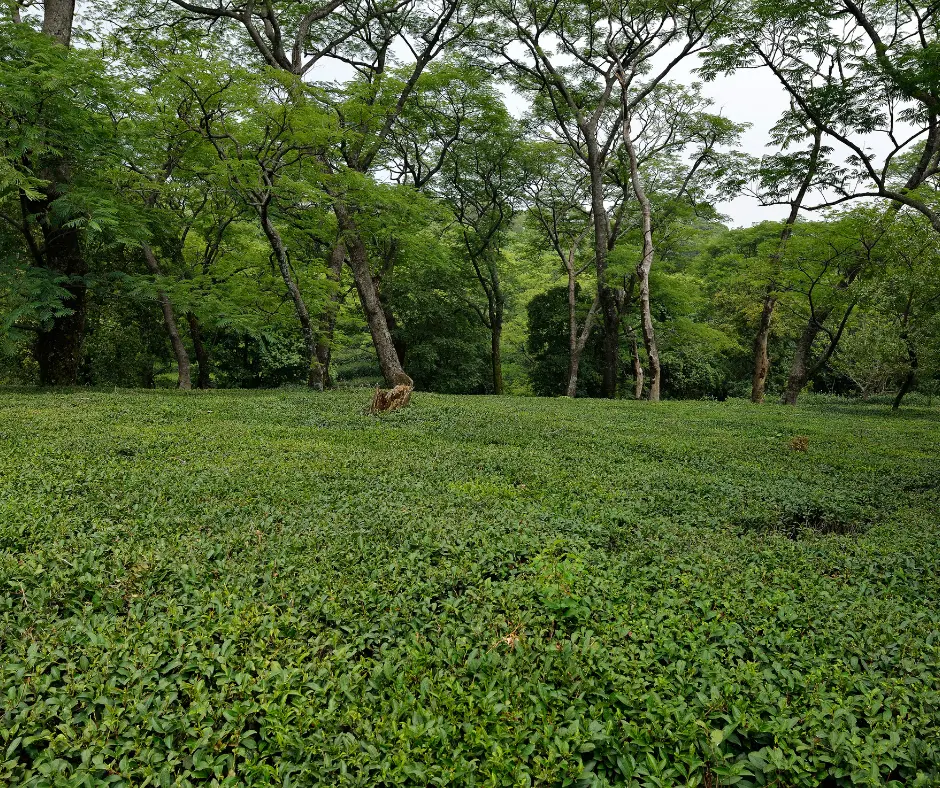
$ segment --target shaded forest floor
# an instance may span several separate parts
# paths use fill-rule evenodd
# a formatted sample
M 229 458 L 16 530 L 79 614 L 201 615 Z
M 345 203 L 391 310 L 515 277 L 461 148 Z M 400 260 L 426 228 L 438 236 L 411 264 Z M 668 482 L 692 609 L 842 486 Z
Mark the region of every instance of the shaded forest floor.
M 761 785 L 940 785 L 940 410 L 818 404 L 792 409 L 735 402 L 614 402 L 416 395 L 408 410 L 379 418 L 362 415 L 372 393 L 220 392 L 0 393 L 0 783 L 266 784 L 383 785 Z

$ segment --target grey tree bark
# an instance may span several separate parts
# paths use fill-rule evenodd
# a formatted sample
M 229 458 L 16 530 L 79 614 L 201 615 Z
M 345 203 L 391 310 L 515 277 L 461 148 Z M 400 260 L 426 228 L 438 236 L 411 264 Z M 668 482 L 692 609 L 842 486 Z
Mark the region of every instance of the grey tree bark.
M 577 277 L 579 273 L 575 264 L 577 252 L 589 228 L 586 228 L 570 247 L 564 259 L 568 277 L 567 290 L 569 314 L 569 364 L 568 383 L 566 389 L 566 396 L 573 399 L 576 395 L 579 371 L 580 359 L 587 342 L 590 336 L 596 314 L 600 304 L 600 293 L 596 294 L 591 306 L 583 322 L 579 328 L 577 317 Z
M 64 46 L 70 46 L 75 6 L 75 0 L 44 0 L 44 14 L 42 26 L 42 32 Z
M 651 218 L 651 205 L 640 178 L 636 153 L 632 142 L 629 116 L 625 117 L 623 123 L 624 146 L 628 154 L 633 189 L 641 208 L 643 245 L 642 259 L 637 267 L 636 272 L 639 289 L 642 333 L 650 369 L 648 400 L 652 402 L 660 401 L 661 368 L 651 310 L 649 276 L 653 261 L 654 251 Z

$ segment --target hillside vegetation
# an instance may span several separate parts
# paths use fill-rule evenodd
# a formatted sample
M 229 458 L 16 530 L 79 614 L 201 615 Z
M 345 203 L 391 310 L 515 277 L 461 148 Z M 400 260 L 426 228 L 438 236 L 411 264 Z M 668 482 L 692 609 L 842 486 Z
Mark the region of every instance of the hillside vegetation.
M 937 785 L 940 780 L 940 420 L 936 409 L 813 402 L 799 409 L 726 403 L 472 398 L 417 394 L 406 411 L 378 418 L 361 414 L 370 392 L 6 393 L 0 402 L 0 783 L 27 785 L 488 785 Z

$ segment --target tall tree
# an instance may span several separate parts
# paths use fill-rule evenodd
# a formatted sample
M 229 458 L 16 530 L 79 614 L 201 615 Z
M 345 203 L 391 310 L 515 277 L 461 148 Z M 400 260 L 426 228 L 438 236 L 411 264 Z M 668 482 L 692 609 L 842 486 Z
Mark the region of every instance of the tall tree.
M 30 247 L 35 264 L 48 271 L 60 282 L 64 297 L 55 315 L 38 326 L 34 350 L 41 382 L 48 385 L 76 384 L 86 319 L 88 264 L 83 253 L 81 223 L 68 199 L 69 186 L 74 176 L 75 163 L 67 152 L 72 146 L 64 144 L 70 123 L 79 122 L 87 135 L 91 129 L 86 125 L 91 119 L 79 105 L 69 103 L 76 93 L 74 85 L 61 82 L 75 57 L 68 52 L 72 38 L 75 0 L 49 0 L 43 6 L 42 33 L 64 51 L 50 51 L 33 62 L 35 70 L 29 90 L 35 103 L 27 110 L 49 118 L 52 122 L 44 128 L 44 121 L 36 127 L 44 131 L 45 140 L 36 145 L 37 137 L 32 134 L 33 146 L 21 153 L 21 167 L 31 171 L 38 180 L 37 191 L 21 191 L 22 225 L 30 237 Z M 58 92 L 55 111 L 42 101 L 46 90 Z M 19 96 L 18 100 L 7 105 L 14 114 L 27 96 Z M 31 225 L 38 226 L 39 238 L 33 237 Z M 21 115 L 16 126 L 22 128 L 24 119 Z M 80 66 L 72 76 L 83 71 Z M 53 139 L 59 132 L 62 139 Z
M 678 4 L 618 2 L 602 5 L 576 0 L 545 4 L 500 0 L 493 5 L 500 24 L 490 38 L 489 48 L 499 56 L 519 89 L 536 97 L 536 116 L 546 132 L 569 146 L 584 168 L 589 179 L 596 278 L 605 335 L 604 391 L 609 398 L 616 395 L 619 360 L 619 335 L 618 292 L 608 277 L 608 257 L 611 246 L 611 220 L 608 209 L 607 169 L 621 138 L 621 124 L 681 62 L 701 50 L 711 32 L 723 18 L 728 4 L 695 0 Z M 616 95 L 621 76 L 628 73 L 629 79 Z
M 333 92 L 335 99 L 328 102 L 340 126 L 349 133 L 334 154 L 319 157 L 328 177 L 324 183 L 332 198 L 341 238 L 384 376 L 388 385 L 411 382 L 397 356 L 370 267 L 367 243 L 360 230 L 354 189 L 349 188 L 355 177 L 369 173 L 377 162 L 391 131 L 426 67 L 447 47 L 461 37 L 473 20 L 474 8 L 462 0 L 397 0 L 350 3 L 332 0 L 324 4 L 268 3 L 241 2 L 204 5 L 172 0 L 179 8 L 208 20 L 235 24 L 267 65 L 299 78 L 309 75 L 320 61 L 341 62 L 354 71 L 353 83 Z M 397 52 L 408 52 L 410 74 L 401 84 L 385 79 L 396 62 Z
M 804 201 L 816 178 L 822 153 L 822 133 L 819 128 L 808 130 L 813 143 L 807 154 L 779 154 L 763 161 L 759 174 L 762 194 L 772 193 L 775 197 L 785 191 L 788 185 L 796 190 L 786 197 L 790 210 L 781 228 L 778 241 L 770 256 L 770 268 L 769 277 L 762 301 L 762 307 L 757 330 L 752 344 L 753 360 L 751 399 L 753 403 L 763 403 L 765 396 L 766 382 L 770 369 L 768 345 L 774 311 L 777 303 L 777 281 L 782 260 Z

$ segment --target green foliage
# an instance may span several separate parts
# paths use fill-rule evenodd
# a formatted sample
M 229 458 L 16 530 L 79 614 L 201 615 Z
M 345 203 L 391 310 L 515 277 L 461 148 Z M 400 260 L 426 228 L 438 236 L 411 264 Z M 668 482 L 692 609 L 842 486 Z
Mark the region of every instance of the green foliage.
M 539 396 L 557 396 L 565 393 L 568 380 L 569 340 L 569 321 L 568 292 L 566 287 L 554 287 L 532 298 L 527 305 L 527 350 L 530 360 L 529 375 L 533 392 Z M 596 323 L 580 358 L 578 392 L 583 396 L 600 396 L 602 379 L 602 330 Z M 591 305 L 591 297 L 584 293 L 579 287 L 577 291 L 578 319 L 581 324 Z
M 156 393 L 0 394 L 0 783 L 24 785 L 132 784 L 547 785 L 929 786 L 940 780 L 940 622 L 937 413 L 920 407 L 894 417 L 885 407 L 813 403 L 799 410 L 734 403 L 629 403 L 417 395 L 410 409 L 383 419 L 361 415 L 369 393 Z M 805 453 L 789 447 L 794 435 L 807 436 Z

